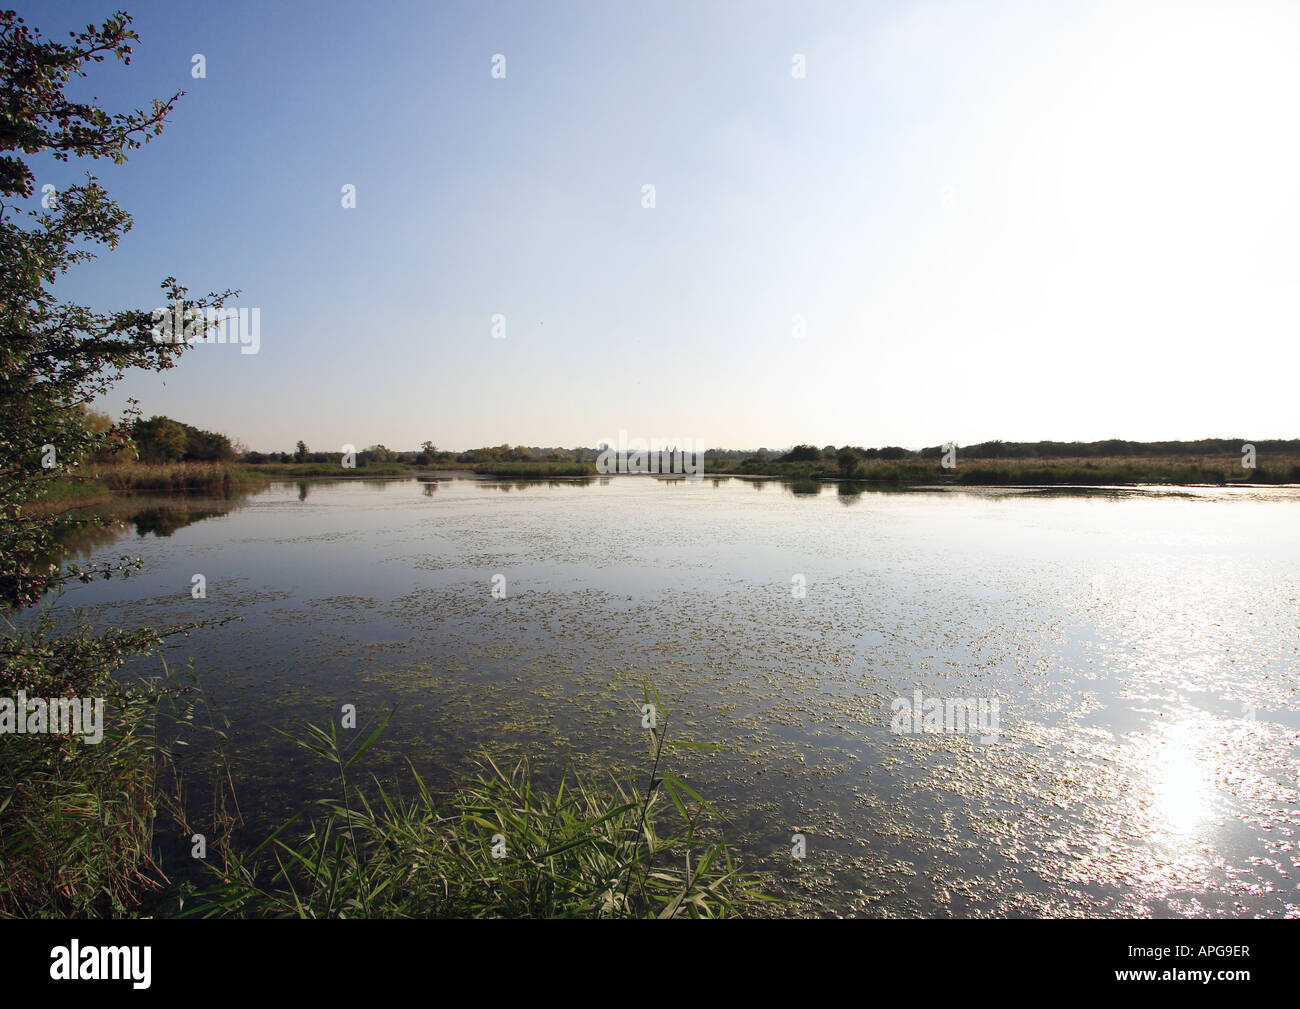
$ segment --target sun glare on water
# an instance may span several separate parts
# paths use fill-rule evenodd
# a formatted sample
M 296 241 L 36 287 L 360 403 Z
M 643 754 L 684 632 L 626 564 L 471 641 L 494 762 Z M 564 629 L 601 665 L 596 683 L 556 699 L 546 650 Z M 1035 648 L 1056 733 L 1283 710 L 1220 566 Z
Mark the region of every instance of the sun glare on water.
M 1210 770 L 1199 754 L 1201 743 L 1195 725 L 1185 722 L 1172 725 L 1160 732 L 1154 742 L 1153 760 L 1150 769 L 1151 796 L 1155 812 L 1172 840 L 1184 838 L 1194 833 L 1209 817 L 1214 793 L 1209 781 Z

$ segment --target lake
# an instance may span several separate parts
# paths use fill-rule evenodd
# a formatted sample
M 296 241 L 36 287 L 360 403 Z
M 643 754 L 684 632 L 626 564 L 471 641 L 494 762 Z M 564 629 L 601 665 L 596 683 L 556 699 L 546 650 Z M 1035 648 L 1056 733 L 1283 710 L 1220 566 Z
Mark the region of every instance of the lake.
M 189 657 L 216 710 L 231 718 L 240 804 L 255 824 L 272 823 L 328 789 L 326 768 L 276 732 L 339 719 L 342 705 L 357 705 L 360 737 L 393 706 L 398 712 L 365 768 L 401 782 L 407 757 L 430 782 L 449 789 L 484 749 L 500 763 L 524 759 L 550 779 L 566 767 L 646 775 L 648 734 L 642 727 L 643 686 L 651 682 L 664 698 L 668 737 L 723 745 L 724 751 L 679 750 L 672 768 L 718 806 L 743 867 L 767 873 L 798 914 L 897 916 L 1295 916 L 1300 910 L 1297 786 L 1300 756 L 1300 488 L 879 491 L 736 479 L 670 480 L 633 476 L 544 483 L 458 479 L 282 482 L 237 500 L 142 499 L 125 507 L 130 519 L 118 533 L 100 533 L 82 552 L 95 561 L 140 554 L 141 576 L 71 588 L 57 605 L 104 627 L 239 616 L 239 621 L 172 639 L 163 655 L 175 666 Z M 194 575 L 206 579 L 206 599 L 191 597 Z M 156 674 L 157 656 L 129 668 Z

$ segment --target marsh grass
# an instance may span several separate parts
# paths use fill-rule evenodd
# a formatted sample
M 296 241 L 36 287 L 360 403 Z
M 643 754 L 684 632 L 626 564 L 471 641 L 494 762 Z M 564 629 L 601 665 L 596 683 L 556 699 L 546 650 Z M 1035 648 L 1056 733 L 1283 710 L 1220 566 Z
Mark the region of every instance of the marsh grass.
M 596 466 L 590 463 L 529 462 L 476 463 L 469 465 L 472 471 L 481 475 L 501 477 L 590 477 L 597 475 Z
M 0 917 L 114 917 L 134 913 L 168 882 L 152 850 L 155 819 L 163 802 L 156 773 L 159 750 L 154 733 L 156 712 L 163 695 L 151 684 L 119 691 L 104 712 L 106 726 L 114 726 L 101 743 L 91 745 L 77 738 L 0 734 Z
M 742 914 L 772 899 L 761 892 L 757 878 L 739 872 L 725 843 L 704 837 L 716 812 L 691 786 L 662 768 L 665 748 L 701 746 L 666 740 L 662 729 L 652 730 L 652 768 L 642 787 L 629 780 L 565 772 L 553 789 L 539 787 L 526 761 L 505 770 L 485 755 L 477 774 L 457 787 L 448 801 L 439 802 L 412 764 L 408 796 L 372 778 L 369 790 L 357 786 L 354 768 L 386 727 L 391 714 L 348 755 L 335 727 L 310 726 L 295 741 L 336 767 L 337 796 L 320 801 L 315 815 L 295 814 L 248 852 L 236 848 L 208 868 L 220 880 L 210 887 L 187 891 L 182 913 L 199 917 L 388 917 L 623 918 L 724 917 Z
M 185 462 L 148 464 L 134 463 L 91 463 L 75 474 L 59 476 L 42 484 L 38 494 L 22 504 L 23 513 L 29 516 L 61 516 L 75 510 L 102 509 L 118 500 L 118 495 L 143 492 L 172 493 L 200 493 L 228 497 L 267 484 L 267 476 L 237 464 L 217 462 Z
M 150 491 L 227 493 L 267 482 L 265 476 L 239 464 L 219 462 L 177 462 L 156 464 L 134 463 L 115 465 L 92 465 L 87 468 L 87 477 L 112 491 Z
M 79 646 L 64 656 L 53 650 L 54 667 L 45 678 L 33 677 L 30 670 L 18 681 L 8 667 L 17 651 L 43 651 L 49 642 L 46 638 L 10 635 L 0 653 L 0 693 L 7 697 L 24 688 L 30 696 L 104 697 L 102 742 L 91 744 L 75 736 L 0 733 L 0 917 L 96 918 L 158 915 L 175 906 L 175 886 L 165 870 L 158 836 L 185 822 L 186 784 L 181 771 L 181 750 L 193 748 L 185 763 L 213 793 L 221 844 L 242 821 L 230 779 L 228 723 L 211 709 L 192 669 L 177 673 L 163 660 L 163 675 L 119 682 L 107 674 L 118 665 L 113 640 L 75 636 L 58 642 Z M 143 641 L 129 641 L 123 648 L 132 655 L 146 651 Z M 76 678 L 68 680 L 64 664 L 76 666 Z
M 267 463 L 243 464 L 240 468 L 252 476 L 292 478 L 307 477 L 358 478 L 390 476 L 408 476 L 416 472 L 416 467 L 401 463 L 378 463 L 372 462 L 352 468 L 345 468 L 339 463 L 305 463 Z

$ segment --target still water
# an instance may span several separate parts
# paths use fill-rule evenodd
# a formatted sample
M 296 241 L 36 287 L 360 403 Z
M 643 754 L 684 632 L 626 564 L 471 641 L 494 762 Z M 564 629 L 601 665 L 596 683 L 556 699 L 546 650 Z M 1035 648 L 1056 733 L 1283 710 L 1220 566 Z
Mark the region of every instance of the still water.
M 801 914 L 901 916 L 1295 916 L 1300 913 L 1297 786 L 1300 755 L 1300 489 L 880 492 L 764 481 L 619 477 L 591 482 L 520 483 L 458 479 L 286 483 L 232 502 L 143 502 L 137 520 L 88 548 L 92 560 L 141 555 L 141 577 L 75 587 L 57 604 L 105 627 L 238 615 L 241 620 L 172 640 L 164 655 L 175 666 L 190 658 L 216 709 L 232 719 L 240 804 L 255 823 L 276 821 L 326 791 L 325 770 L 273 730 L 338 720 L 342 704 L 357 705 L 361 734 L 394 705 L 398 711 L 367 769 L 400 782 L 405 759 L 445 789 L 485 750 L 501 763 L 527 758 L 539 774 L 646 770 L 641 688 L 653 682 L 668 706 L 668 736 L 725 745 L 724 751 L 679 750 L 672 769 L 718 806 L 743 867 L 762 872 Z M 921 716 L 969 700 L 972 724 L 952 720 Z M 207 599 L 191 598 L 193 575 L 206 578 Z M 158 657 L 133 668 L 158 672 Z

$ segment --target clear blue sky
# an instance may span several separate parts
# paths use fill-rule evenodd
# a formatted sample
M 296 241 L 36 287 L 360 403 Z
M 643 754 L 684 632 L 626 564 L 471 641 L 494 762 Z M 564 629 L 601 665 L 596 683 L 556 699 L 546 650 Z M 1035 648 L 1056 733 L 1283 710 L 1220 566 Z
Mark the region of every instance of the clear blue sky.
M 226 433 L 258 449 L 368 445 L 592 444 L 625 428 L 632 436 L 702 438 L 710 445 L 935 444 L 950 440 L 1300 436 L 1300 130 L 1300 5 L 1292 3 L 539 3 L 235 3 L 127 3 L 141 39 L 131 68 L 105 62 L 85 85 L 113 111 L 185 89 L 164 133 L 123 166 L 92 166 L 136 221 L 126 240 L 59 288 L 100 308 L 153 306 L 168 273 L 197 290 L 236 288 L 261 314 L 260 353 L 196 346 L 166 375 L 133 374 L 104 405 L 116 414 L 131 394 L 145 409 Z M 17 9 L 50 37 L 108 16 L 117 6 L 44 0 Z M 88 166 L 41 163 L 36 184 L 66 185 Z M 190 78 L 192 54 L 206 57 L 206 79 Z M 343 185 L 356 185 L 357 208 L 340 207 Z M 506 339 L 492 339 L 492 315 L 506 316 Z M 491 77 L 495 53 L 506 55 L 506 78 Z M 793 55 L 806 56 L 807 78 L 792 77 Z M 645 183 L 657 187 L 654 210 L 641 206 Z

